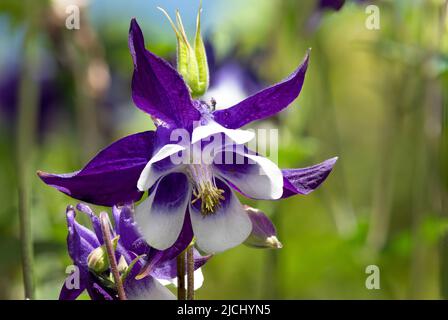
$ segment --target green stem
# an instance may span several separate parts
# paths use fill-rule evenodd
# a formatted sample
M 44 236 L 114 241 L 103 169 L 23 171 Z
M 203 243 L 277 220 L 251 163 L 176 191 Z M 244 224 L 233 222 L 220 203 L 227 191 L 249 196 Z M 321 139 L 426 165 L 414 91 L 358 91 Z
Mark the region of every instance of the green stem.
M 194 300 L 194 260 L 193 249 L 193 245 L 190 245 L 187 249 L 187 300 Z
M 442 93 L 443 98 L 442 117 L 442 131 L 440 151 L 440 163 L 439 163 L 441 174 L 441 189 L 442 217 L 448 217 L 448 165 L 447 167 L 448 159 L 448 97 L 446 93 Z M 440 245 L 440 287 L 441 297 L 444 299 L 448 299 L 448 234 L 446 234 L 441 238 Z M 446 81 L 444 86 L 448 85 Z
M 441 195 L 441 201 L 442 217 L 448 217 L 448 136 L 448 96 L 445 90 L 441 89 L 447 87 L 448 83 L 445 77 L 441 84 L 440 93 L 442 98 L 441 137 L 439 155 L 439 159 Z M 448 234 L 445 234 L 441 239 L 439 247 L 440 247 L 440 292 L 442 299 L 448 299 Z M 444 44 L 442 40 L 445 30 L 445 21 L 448 15 L 448 1 L 445 1 L 445 3 L 441 5 L 441 17 L 439 25 L 439 51 L 442 52 Z
M 33 262 L 33 241 L 31 223 L 31 218 L 30 197 L 32 193 L 31 184 L 29 180 L 31 167 L 33 156 L 37 111 L 38 107 L 37 103 L 38 87 L 32 77 L 36 65 L 31 52 L 33 33 L 31 26 L 26 35 L 24 43 L 25 49 L 25 54 L 23 58 L 23 69 L 21 77 L 19 96 L 19 108 L 17 120 L 16 145 L 17 174 L 18 192 L 18 208 L 21 245 L 21 255 L 25 297 L 27 299 L 35 299 L 35 290 Z
M 29 195 L 30 193 L 25 183 L 22 183 L 24 179 L 20 179 L 18 188 L 19 206 L 20 230 L 22 267 L 25 299 L 35 299 L 35 293 L 34 272 L 33 265 L 34 261 L 33 256 L 33 245 L 30 215 L 29 200 Z

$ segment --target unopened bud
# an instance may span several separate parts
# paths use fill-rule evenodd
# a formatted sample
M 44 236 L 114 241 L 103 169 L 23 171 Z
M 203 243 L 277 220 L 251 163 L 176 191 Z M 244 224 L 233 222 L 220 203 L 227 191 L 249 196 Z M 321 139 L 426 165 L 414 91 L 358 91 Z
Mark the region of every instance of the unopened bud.
M 102 246 L 93 250 L 89 255 L 87 259 L 89 269 L 97 273 L 101 273 L 105 271 L 109 268 L 109 264 L 106 250 L 104 246 Z
M 88 266 L 90 270 L 94 271 L 96 273 L 101 273 L 105 271 L 109 268 L 109 262 L 107 252 L 105 245 L 103 245 L 93 250 L 89 255 L 87 259 Z M 118 242 L 119 237 L 118 236 L 111 240 L 115 251 Z
M 128 267 L 128 265 L 126 261 L 126 260 L 123 255 L 122 255 L 119 260 L 119 262 L 117 266 L 119 272 L 121 273 L 125 273 Z
M 203 8 L 200 8 L 197 16 L 196 33 L 193 46 L 191 46 L 186 35 L 186 34 L 179 11 L 176 12 L 176 25 L 172 20 L 168 14 L 164 9 L 160 8 L 158 9 L 162 11 L 169 21 L 176 35 L 177 41 L 177 70 L 183 77 L 188 86 L 193 97 L 197 98 L 205 94 L 209 85 L 209 72 L 205 47 L 202 39 L 201 32 L 200 15 Z
M 271 220 L 262 212 L 257 209 L 245 206 L 245 210 L 249 217 L 252 223 L 252 231 L 251 233 L 244 243 L 246 245 L 251 247 L 260 248 L 269 248 L 278 249 L 282 248 L 282 244 L 277 238 L 276 229 Z

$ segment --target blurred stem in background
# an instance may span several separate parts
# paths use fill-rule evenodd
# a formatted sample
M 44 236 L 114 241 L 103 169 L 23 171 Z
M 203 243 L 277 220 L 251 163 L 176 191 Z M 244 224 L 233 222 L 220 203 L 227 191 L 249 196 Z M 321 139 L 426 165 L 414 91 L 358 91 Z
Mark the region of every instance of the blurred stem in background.
M 18 188 L 18 211 L 19 217 L 23 276 L 25 296 L 26 299 L 35 299 L 35 294 L 33 244 L 33 238 L 31 224 L 31 198 L 32 192 L 30 179 L 35 176 L 31 171 L 34 155 L 34 141 L 37 123 L 38 95 L 39 88 L 34 78 L 38 64 L 37 59 L 34 55 L 35 44 L 36 24 L 39 11 L 32 0 L 27 1 L 29 18 L 23 45 L 24 47 L 22 59 L 23 63 L 23 69 L 21 75 L 19 93 L 19 110 L 17 119 L 16 146 L 16 157 Z
M 442 210 L 442 216 L 446 218 L 448 215 L 448 165 L 447 167 L 448 159 L 448 94 L 445 89 L 443 92 L 443 108 L 441 121 L 442 125 L 441 153 L 439 167 L 440 165 L 441 175 Z M 441 273 L 440 277 L 441 285 L 441 295 L 443 299 L 448 299 L 448 234 L 446 234 L 441 238 L 440 245 L 440 265 Z M 446 78 L 442 85 L 448 88 L 448 82 Z
M 374 254 L 378 254 L 385 246 L 389 236 L 392 212 L 394 207 L 397 189 L 401 187 L 400 185 L 396 186 L 396 173 L 400 166 L 400 161 L 399 157 L 404 148 L 397 148 L 397 146 L 403 146 L 407 141 L 408 137 L 404 137 L 400 141 L 400 136 L 403 130 L 403 116 L 405 113 L 405 103 L 401 93 L 406 91 L 409 85 L 409 77 L 403 70 L 403 62 L 395 56 L 395 60 L 387 59 L 385 66 L 391 72 L 385 75 L 381 89 L 385 98 L 385 103 L 383 120 L 380 126 L 378 156 L 379 170 L 374 185 L 368 234 L 367 235 L 367 244 Z M 400 19 L 390 19 L 393 27 L 387 29 L 384 33 L 389 42 L 389 47 L 400 45 L 400 35 L 402 35 L 400 24 Z M 381 56 L 387 56 L 388 45 L 381 39 L 376 45 L 374 54 Z
M 410 132 L 407 139 L 411 141 L 410 150 L 414 150 L 414 155 L 411 170 L 414 177 L 409 196 L 411 204 L 412 220 L 411 224 L 413 249 L 411 257 L 410 284 L 409 299 L 420 299 L 425 298 L 425 290 L 427 279 L 421 275 L 426 273 L 429 267 L 426 250 L 426 244 L 422 236 L 422 227 L 429 211 L 431 210 L 431 203 L 426 201 L 425 193 L 430 192 L 431 185 L 425 187 L 425 181 L 431 181 L 429 174 L 430 169 L 425 165 L 430 157 L 430 143 L 426 128 L 431 118 L 432 106 L 433 101 L 429 100 L 432 84 L 431 79 L 428 79 L 424 71 L 426 56 L 425 55 L 416 61 L 415 69 L 411 68 L 409 76 L 415 80 L 411 84 L 414 88 L 410 103 L 411 119 Z M 414 19 L 415 31 L 415 37 L 417 45 L 424 48 L 424 36 L 423 32 L 425 27 L 437 27 L 437 19 L 433 19 L 432 15 L 436 9 L 436 5 L 428 3 L 424 7 L 424 14 L 419 15 Z M 422 74 L 422 77 L 411 77 L 417 73 Z
M 422 195 L 426 193 L 429 187 L 425 185 L 427 169 L 424 164 L 428 153 L 428 151 L 425 145 L 426 139 L 424 128 L 425 124 L 425 106 L 423 100 L 426 87 L 424 82 L 420 77 L 416 79 L 413 102 L 414 104 L 411 116 L 411 124 L 409 129 L 410 133 L 406 138 L 411 141 L 411 147 L 414 151 L 413 157 L 409 159 L 411 162 L 411 172 L 413 172 L 413 182 L 409 191 L 410 211 L 412 215 L 411 222 L 412 244 L 410 279 L 410 284 L 409 299 L 417 299 L 425 297 L 422 289 L 424 286 L 423 282 L 427 279 L 421 275 L 425 274 L 426 262 L 423 258 L 424 254 L 424 242 L 422 238 L 421 227 L 423 224 L 426 213 L 429 209 L 425 200 Z
M 441 133 L 439 160 L 440 175 L 441 197 L 441 201 L 442 217 L 448 218 L 448 93 L 446 89 L 448 86 L 448 79 L 446 73 L 442 76 L 440 94 L 442 98 Z M 440 252 L 440 294 L 443 299 L 448 299 L 448 234 L 444 234 L 441 239 L 439 244 Z M 448 1 L 445 1 L 445 3 L 441 4 L 439 30 L 439 52 L 447 58 L 448 40 L 446 37 L 448 26 Z
M 102 132 L 101 128 L 104 123 L 99 122 L 103 118 L 107 118 L 107 115 L 101 116 L 99 108 L 110 83 L 110 74 L 109 69 L 104 57 L 104 50 L 88 18 L 88 8 L 84 6 L 80 6 L 80 28 L 76 29 L 70 30 L 65 27 L 66 12 L 57 6 L 48 11 L 50 18 L 47 22 L 46 27 L 52 43 L 55 48 L 56 54 L 63 67 L 67 69 L 73 78 L 74 92 L 74 102 L 76 117 L 78 140 L 79 145 L 82 146 L 79 150 L 80 163 L 83 163 L 98 151 L 102 143 Z
M 319 69 L 319 74 L 321 90 L 324 94 L 320 94 L 319 99 L 319 104 L 324 110 L 316 110 L 316 114 L 325 114 L 326 116 L 322 123 L 325 123 L 325 130 L 321 130 L 325 133 L 325 141 L 332 141 L 333 150 L 325 150 L 326 155 L 330 152 L 334 155 L 342 157 L 333 173 L 333 180 L 338 182 L 338 188 L 332 191 L 335 196 L 331 197 L 328 188 L 322 188 L 322 194 L 326 204 L 330 206 L 330 211 L 333 215 L 334 222 L 338 233 L 342 236 L 347 236 L 352 234 L 356 229 L 357 225 L 357 221 L 349 193 L 346 174 L 346 166 L 343 160 L 343 151 L 340 134 L 337 122 L 337 115 L 333 99 L 332 90 L 332 84 L 330 79 L 331 67 L 331 63 L 328 57 L 320 36 L 318 34 L 314 45 L 315 49 L 312 53 L 318 63 L 314 63 L 314 67 Z
M 87 16 L 87 11 L 84 6 L 81 10 L 81 27 L 74 35 L 74 52 L 71 66 L 75 82 L 76 98 L 75 104 L 77 115 L 78 132 L 82 147 L 82 162 L 84 162 L 97 152 L 102 142 L 102 133 L 100 119 L 101 117 L 99 107 L 110 82 L 110 78 L 109 69 L 104 59 L 104 53 L 95 31 L 91 25 Z M 70 39 L 67 39 L 67 45 L 70 46 Z
M 379 169 L 374 184 L 371 210 L 367 240 L 367 245 L 372 249 L 374 253 L 378 253 L 384 246 L 387 241 L 390 225 L 394 194 L 394 174 L 396 167 L 396 159 L 395 154 L 399 152 L 396 148 L 399 139 L 399 135 L 401 124 L 401 117 L 400 110 L 402 102 L 399 93 L 405 90 L 407 83 L 406 79 L 397 70 L 398 78 L 394 82 L 391 78 L 383 80 L 384 86 L 381 88 L 385 98 L 386 106 L 384 109 L 384 119 L 380 125 L 378 157 Z M 399 66 L 393 61 L 389 65 L 386 61 L 386 66 L 390 68 L 392 74 Z M 382 46 L 377 43 L 376 54 L 381 54 Z

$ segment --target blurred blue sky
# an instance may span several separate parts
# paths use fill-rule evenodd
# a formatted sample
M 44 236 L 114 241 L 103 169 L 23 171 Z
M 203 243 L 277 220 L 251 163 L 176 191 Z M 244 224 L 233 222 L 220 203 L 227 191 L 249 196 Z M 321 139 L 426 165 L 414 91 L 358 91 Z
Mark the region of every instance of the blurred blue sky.
M 163 8 L 173 17 L 176 9 L 180 10 L 187 32 L 194 32 L 196 16 L 199 5 L 199 1 L 175 0 L 128 0 L 124 6 L 122 1 L 96 0 L 91 0 L 91 13 L 94 24 L 109 24 L 115 21 L 124 21 L 128 22 L 132 17 L 136 17 L 142 26 L 157 26 L 156 30 L 153 29 L 152 32 L 161 33 L 171 32 L 170 28 L 164 28 L 168 25 L 166 19 L 157 8 L 159 6 Z M 206 33 L 212 26 L 214 22 L 220 22 L 228 20 L 233 13 L 240 10 L 244 7 L 250 6 L 259 3 L 265 2 L 268 0 L 251 0 L 247 1 L 231 0 L 215 0 L 211 1 L 203 1 L 203 29 Z M 232 12 L 227 8 L 233 8 Z

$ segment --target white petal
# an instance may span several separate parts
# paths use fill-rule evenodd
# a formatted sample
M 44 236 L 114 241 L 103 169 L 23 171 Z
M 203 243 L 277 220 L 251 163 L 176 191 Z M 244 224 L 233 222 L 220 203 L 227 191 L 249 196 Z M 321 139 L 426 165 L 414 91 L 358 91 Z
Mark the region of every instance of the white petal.
M 204 281 L 204 277 L 201 268 L 198 268 L 198 269 L 194 271 L 194 290 L 197 290 L 202 287 Z M 172 284 L 177 287 L 178 285 L 177 277 L 169 280 L 163 279 L 158 279 L 159 282 L 165 286 L 171 285 Z M 185 275 L 185 283 L 187 283 L 187 275 Z
M 222 204 L 215 213 L 204 216 L 192 205 L 190 205 L 190 215 L 193 229 L 197 242 L 198 247 L 208 253 L 212 253 L 221 252 L 241 244 L 250 234 L 252 227 L 251 222 L 243 207 L 228 186 L 224 195 L 225 199 Z
M 173 278 L 175 279 L 166 280 L 168 279 L 156 279 L 164 286 L 168 286 L 174 284 L 176 287 L 177 285 L 177 278 Z
M 137 183 L 137 186 L 140 191 L 145 191 L 149 189 L 156 182 L 159 177 L 167 173 L 166 172 L 154 170 L 152 165 L 157 162 L 177 153 L 177 152 L 185 150 L 185 148 L 179 145 L 175 144 L 167 144 L 162 147 L 150 160 L 146 165 L 141 174 Z
M 172 246 L 177 239 L 181 231 L 184 222 L 185 214 L 191 195 L 191 189 L 187 177 L 182 173 L 171 173 L 161 179 L 146 200 L 139 204 L 136 209 L 136 221 L 141 233 L 150 246 L 160 250 L 164 250 Z
M 238 156 L 243 156 L 251 160 L 249 163 L 245 162 L 245 164 L 223 164 L 215 165 L 214 168 L 219 175 L 234 185 L 246 196 L 256 199 L 263 199 L 270 200 L 282 198 L 283 190 L 283 176 L 281 171 L 275 163 L 265 157 L 249 154 L 245 154 L 238 152 Z M 224 159 L 233 159 L 233 157 L 227 157 L 225 154 Z M 216 156 L 220 157 L 223 156 L 219 154 Z M 226 151 L 227 153 L 232 151 Z
M 132 285 L 126 286 L 126 295 L 129 300 L 175 300 L 176 298 L 174 294 L 170 290 L 166 288 L 158 281 L 152 277 L 147 277 L 141 280 L 136 280 L 132 282 Z
M 202 287 L 204 281 L 204 277 L 201 268 L 198 268 L 194 273 L 194 290 L 197 290 Z
M 238 129 L 228 129 L 222 126 L 216 122 L 211 120 L 205 125 L 199 126 L 194 129 L 192 135 L 192 139 L 191 143 L 193 144 L 201 140 L 211 136 L 219 133 L 223 133 L 227 136 L 237 144 L 242 144 L 246 143 L 250 141 L 255 137 L 255 133 L 251 131 Z

